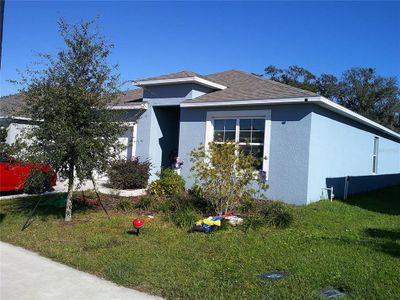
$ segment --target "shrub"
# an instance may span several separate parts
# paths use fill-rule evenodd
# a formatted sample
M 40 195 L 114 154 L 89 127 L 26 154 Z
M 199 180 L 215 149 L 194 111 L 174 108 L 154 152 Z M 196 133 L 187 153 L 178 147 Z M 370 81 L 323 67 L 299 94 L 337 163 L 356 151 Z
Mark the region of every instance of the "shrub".
M 199 212 L 193 204 L 189 195 L 182 193 L 183 194 L 173 196 L 165 201 L 161 204 L 160 209 L 162 212 L 165 220 L 172 222 L 179 227 L 187 228 L 194 224 L 198 220 L 202 218 Z
M 260 214 L 256 213 L 248 215 L 244 218 L 244 220 L 242 224 L 241 227 L 246 231 L 250 229 L 257 229 L 265 225 L 265 220 Z
M 125 160 L 120 160 L 113 163 L 112 164 L 108 172 L 109 182 L 112 187 L 118 189 L 133 189 L 146 188 L 147 186 L 150 173 L 151 164 L 148 160 L 141 162 L 137 159 L 129 161 Z
M 260 215 L 264 218 L 266 225 L 276 227 L 280 227 L 282 228 L 287 227 L 293 222 L 293 217 L 292 213 L 287 205 L 281 202 L 274 201 L 270 202 L 267 202 L 262 205 L 260 211 Z
M 123 199 L 119 201 L 116 206 L 117 209 L 122 211 L 125 212 L 130 212 L 135 206 L 132 200 Z
M 135 204 L 135 208 L 146 211 L 158 211 L 164 202 L 167 201 L 165 197 L 160 197 L 155 195 L 149 194 L 147 194 L 140 198 L 138 202 Z
M 254 167 L 259 161 L 257 158 L 250 154 L 245 153 L 238 143 L 228 143 L 218 144 L 214 142 L 210 142 L 207 148 L 201 146 L 191 152 L 191 161 L 194 165 L 191 169 L 197 182 L 200 186 L 205 198 L 214 209 L 217 214 L 221 215 L 239 208 L 243 198 L 248 196 L 255 197 L 257 192 L 251 185 L 256 182 L 260 190 L 267 190 L 267 185 L 264 181 L 262 176 L 255 171 Z
M 160 196 L 164 196 L 169 197 L 182 194 L 185 190 L 185 182 L 183 178 L 173 170 L 164 168 L 157 174 L 159 178 L 151 183 L 149 187 L 148 192 L 153 195 Z
M 253 200 L 255 205 L 251 204 L 248 208 L 248 204 L 245 204 L 245 214 L 244 221 L 241 227 L 245 230 L 252 229 L 256 229 L 263 226 L 267 226 L 283 228 L 290 226 L 293 221 L 293 215 L 288 205 L 281 202 L 273 201 L 259 201 Z
M 244 196 L 241 202 L 241 204 L 240 211 L 245 214 L 249 214 L 256 211 L 258 207 L 257 202 L 254 198 Z
M 212 214 L 214 211 L 212 206 L 209 201 L 206 200 L 202 191 L 201 187 L 197 185 L 193 185 L 191 189 L 188 190 L 188 196 L 194 207 L 206 214 Z
M 43 193 L 50 190 L 51 188 L 51 174 L 46 172 L 33 172 L 26 181 L 25 183 L 24 192 L 30 194 L 34 194 Z
M 258 204 L 257 214 L 263 219 L 263 223 L 268 226 L 277 227 L 287 227 L 291 224 L 293 220 L 293 216 L 287 204 L 277 201 L 261 201 Z
M 170 221 L 171 221 L 177 226 L 181 228 L 188 228 L 194 225 L 196 221 L 197 221 L 203 218 L 202 217 L 195 209 L 189 207 L 185 208 L 182 208 L 178 210 L 172 215 L 169 216 Z

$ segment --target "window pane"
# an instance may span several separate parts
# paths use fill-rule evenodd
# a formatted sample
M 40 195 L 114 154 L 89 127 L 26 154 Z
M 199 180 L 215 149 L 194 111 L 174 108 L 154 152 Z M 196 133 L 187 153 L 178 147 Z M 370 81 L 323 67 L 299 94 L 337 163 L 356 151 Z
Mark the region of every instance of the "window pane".
M 256 170 L 260 170 L 262 169 L 263 159 L 263 146 L 257 146 L 244 145 L 240 146 L 241 150 L 242 150 L 242 154 L 247 155 L 251 154 L 252 155 L 257 159 L 253 166 Z
M 253 120 L 252 128 L 253 130 L 257 130 L 264 131 L 265 124 L 265 120 L 261 119 L 253 119 L 252 122 Z
M 245 145 L 240 145 L 240 149 L 242 150 L 242 154 L 248 155 L 247 154 L 251 153 L 251 146 Z
M 240 131 L 239 142 L 244 143 L 250 143 L 251 141 L 251 132 L 249 131 L 241 131 L 243 130 Z
M 254 165 L 255 169 L 259 170 L 262 169 L 263 157 L 263 146 L 252 146 L 252 154 L 257 160 L 255 164 Z
M 235 142 L 235 131 L 225 131 L 225 136 L 224 141 L 226 142 L 228 141 Z
M 245 130 L 251 130 L 251 119 L 240 119 L 240 131 Z
M 373 168 L 372 172 L 375 173 L 377 173 L 377 159 L 376 161 L 377 158 L 374 154 L 373 159 Z
M 379 138 L 378 137 L 374 137 L 374 155 L 377 155 L 378 153 Z
M 224 120 L 214 120 L 214 130 L 217 131 L 223 131 L 224 127 Z
M 214 131 L 214 141 L 218 142 L 222 142 L 223 140 L 223 133 L 224 135 L 223 131 Z
M 251 142 L 254 143 L 264 143 L 264 132 L 262 131 L 258 131 L 254 132 L 253 130 L 252 134 L 252 138 Z
M 225 121 L 225 130 L 231 130 L 235 131 L 236 129 L 236 119 L 228 119 L 226 120 Z

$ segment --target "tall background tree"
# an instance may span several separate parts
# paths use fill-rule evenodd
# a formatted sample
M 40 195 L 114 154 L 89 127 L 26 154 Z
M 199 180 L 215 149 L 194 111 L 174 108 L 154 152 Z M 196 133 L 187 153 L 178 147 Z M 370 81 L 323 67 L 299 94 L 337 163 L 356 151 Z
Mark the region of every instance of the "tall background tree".
M 115 100 L 119 91 L 120 82 L 116 66 L 110 66 L 107 60 L 113 47 L 99 34 L 94 21 L 70 25 L 60 19 L 59 24 L 59 32 L 64 42 L 66 47 L 54 57 L 44 54 L 40 55 L 45 66 L 38 69 L 28 69 L 25 74 L 21 73 L 20 90 L 25 100 L 24 112 L 36 122 L 36 126 L 29 129 L 23 134 L 22 139 L 30 141 L 24 148 L 24 152 L 29 159 L 50 164 L 52 168 L 58 172 L 58 176 L 68 180 L 68 192 L 66 203 L 65 221 L 70 221 L 72 216 L 72 197 L 75 180 L 79 182 L 93 179 L 93 171 L 104 172 L 113 158 L 117 158 L 120 147 L 117 142 L 117 138 L 125 129 L 122 123 L 116 122 L 117 118 L 115 111 L 109 109 Z
M 281 82 L 296 87 L 312 91 L 330 99 L 342 105 L 347 108 L 390 128 L 398 132 L 400 131 L 400 90 L 396 77 L 386 77 L 378 75 L 375 69 L 371 68 L 352 68 L 343 72 L 340 78 L 330 74 L 322 74 L 318 76 L 303 68 L 298 66 L 291 66 L 287 69 L 281 69 L 271 65 L 266 67 L 264 76 L 269 79 Z

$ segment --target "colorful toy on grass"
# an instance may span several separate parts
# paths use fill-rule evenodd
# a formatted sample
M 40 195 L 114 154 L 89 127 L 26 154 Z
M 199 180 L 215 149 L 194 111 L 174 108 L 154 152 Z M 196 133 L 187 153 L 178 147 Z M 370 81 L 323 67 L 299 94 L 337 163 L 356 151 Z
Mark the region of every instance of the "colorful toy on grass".
M 140 229 L 142 229 L 144 225 L 144 221 L 141 219 L 135 218 L 133 221 L 133 226 L 136 230 L 136 235 L 140 235 L 139 234 Z
M 229 225 L 235 226 L 241 224 L 243 221 L 243 219 L 236 216 L 230 213 L 219 216 L 211 216 L 205 219 L 200 220 L 196 222 L 194 227 L 189 230 L 190 233 L 197 232 L 210 233 L 216 229 L 222 226 L 222 220 L 227 220 Z

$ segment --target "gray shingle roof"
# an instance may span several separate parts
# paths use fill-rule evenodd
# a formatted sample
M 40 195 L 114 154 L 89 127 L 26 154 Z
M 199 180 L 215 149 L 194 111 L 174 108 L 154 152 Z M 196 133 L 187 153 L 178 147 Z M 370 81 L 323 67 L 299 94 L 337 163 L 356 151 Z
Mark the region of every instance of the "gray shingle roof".
M 135 104 L 143 99 L 143 90 L 142 88 L 138 88 L 138 89 L 127 91 L 118 96 L 117 100 L 116 100 L 114 105 L 119 106 L 128 106 L 131 104 Z
M 22 94 L 13 94 L 15 95 L 4 96 L 0 98 L 0 117 L 12 116 L 19 117 L 23 117 L 22 110 L 24 103 Z M 120 94 L 114 103 L 115 106 L 125 106 L 134 105 L 143 99 L 143 88 L 139 88 L 134 90 L 130 90 Z
M 143 79 L 144 80 L 152 80 L 171 79 L 197 76 L 228 87 L 226 89 L 214 91 L 191 100 L 187 100 L 183 102 L 207 102 L 230 101 L 250 100 L 301 97 L 307 97 L 318 96 L 315 93 L 293 87 L 273 81 L 264 79 L 252 74 L 238 70 L 232 70 L 208 75 L 202 75 L 188 71 L 184 71 Z M 0 116 L 21 116 L 21 112 L 23 105 L 23 98 L 21 94 L 16 94 L 0 98 Z M 133 90 L 122 93 L 116 100 L 114 105 L 119 106 L 127 106 L 135 104 L 143 99 L 143 88 Z
M 238 70 L 230 70 L 205 76 L 208 80 L 227 86 L 227 88 L 225 89 L 206 94 L 191 100 L 187 100 L 184 102 L 205 102 L 228 101 L 251 100 L 286 98 L 301 97 L 307 97 L 318 96 L 315 93 L 297 88 L 270 80 L 264 79 L 252 74 Z
M 16 94 L 12 95 L 6 96 L 0 98 L 0 115 L 1 117 L 12 116 L 22 116 L 22 110 L 24 102 L 23 103 L 23 98 L 21 94 Z
M 166 79 L 173 79 L 189 77 L 195 77 L 195 76 L 204 78 L 205 77 L 201 75 L 190 71 L 180 71 L 180 72 L 165 74 L 157 76 L 138 80 L 139 81 L 161 80 Z

